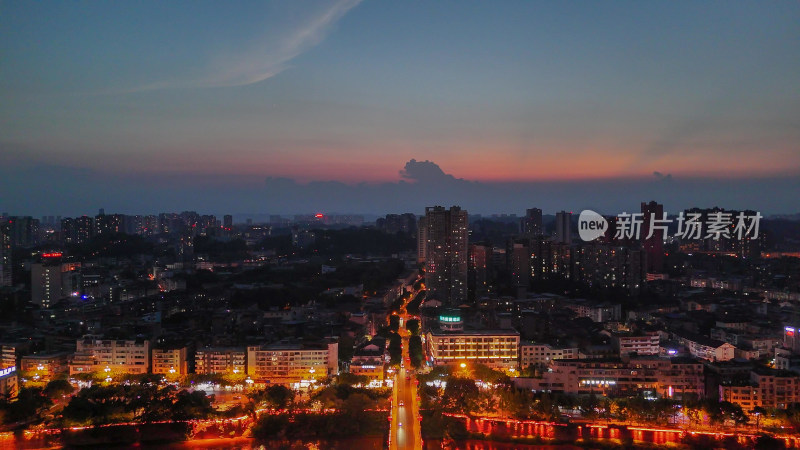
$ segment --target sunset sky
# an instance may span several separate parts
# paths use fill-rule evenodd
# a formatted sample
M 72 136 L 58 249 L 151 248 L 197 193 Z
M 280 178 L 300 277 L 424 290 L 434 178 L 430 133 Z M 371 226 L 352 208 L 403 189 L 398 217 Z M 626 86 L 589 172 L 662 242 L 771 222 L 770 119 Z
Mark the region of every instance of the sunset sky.
M 85 214 L 104 206 L 107 211 L 142 213 L 189 209 L 218 213 L 292 213 L 334 208 L 341 212 L 382 213 L 424 208 L 427 200 L 466 205 L 476 212 L 524 213 L 524 206 L 607 208 L 610 213 L 656 197 L 668 207 L 714 206 L 747 207 L 774 213 L 797 212 L 800 183 L 800 1 L 497 2 L 475 1 L 398 2 L 349 0 L 328 2 L 205 2 L 201 1 L 105 2 L 0 2 L 0 210 L 21 214 Z M 415 169 L 433 170 L 435 179 L 458 186 L 435 198 L 410 203 L 402 196 L 419 194 L 407 186 L 431 181 L 406 171 L 411 160 Z M 483 201 L 471 194 L 475 185 L 486 189 Z M 397 199 L 388 204 L 378 196 L 388 190 Z

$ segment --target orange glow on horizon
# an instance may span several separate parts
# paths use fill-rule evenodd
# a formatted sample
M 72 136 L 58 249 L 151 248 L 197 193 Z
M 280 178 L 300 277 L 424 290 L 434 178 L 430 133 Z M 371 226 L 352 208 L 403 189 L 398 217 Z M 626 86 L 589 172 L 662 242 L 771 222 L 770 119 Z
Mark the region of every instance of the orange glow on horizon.
M 203 158 L 182 158 L 183 152 L 176 148 L 155 154 L 145 152 L 122 166 L 132 174 L 141 172 L 157 175 L 212 175 L 217 179 L 226 177 L 244 184 L 262 183 L 268 177 L 290 179 L 302 184 L 311 182 L 338 181 L 346 184 L 416 182 L 400 175 L 406 163 L 413 158 L 420 162 L 428 160 L 438 165 L 444 173 L 458 179 L 491 183 L 612 180 L 657 180 L 653 173 L 671 174 L 674 178 L 691 179 L 696 178 L 713 179 L 752 178 L 800 175 L 800 157 L 782 149 L 770 149 L 763 152 L 738 153 L 729 157 L 713 149 L 684 150 L 668 155 L 646 155 L 643 151 L 621 148 L 617 145 L 600 143 L 589 148 L 576 147 L 524 148 L 506 143 L 480 143 L 448 143 L 446 147 L 429 145 L 414 149 L 394 143 L 378 145 L 374 147 L 332 151 L 316 148 L 305 148 L 277 155 L 261 154 L 242 148 L 233 148 L 228 152 L 199 151 Z M 161 163 L 151 164 L 156 157 Z

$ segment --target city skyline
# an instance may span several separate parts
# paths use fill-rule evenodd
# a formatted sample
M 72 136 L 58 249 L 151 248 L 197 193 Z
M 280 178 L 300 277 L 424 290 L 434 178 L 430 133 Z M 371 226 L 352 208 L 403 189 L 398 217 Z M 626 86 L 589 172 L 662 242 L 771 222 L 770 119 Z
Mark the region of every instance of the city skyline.
M 797 148 L 800 111 L 794 87 L 800 67 L 799 5 L 790 2 L 761 5 L 741 3 L 674 4 L 586 3 L 559 5 L 540 2 L 488 5 L 480 3 L 382 4 L 352 0 L 298 5 L 276 3 L 237 3 L 222 10 L 214 3 L 124 4 L 13 3 L 0 6 L 1 50 L 5 61 L 0 82 L 0 150 L 0 209 L 17 213 L 73 215 L 102 207 L 119 212 L 174 210 L 184 205 L 210 211 L 295 213 L 317 210 L 380 214 L 394 210 L 421 210 L 426 205 L 405 200 L 428 181 L 447 186 L 437 203 L 459 204 L 476 213 L 523 211 L 531 203 L 549 210 L 589 208 L 611 213 L 634 207 L 644 198 L 656 198 L 669 210 L 694 206 L 760 209 L 766 213 L 797 213 L 792 195 L 800 186 L 800 153 Z M 407 166 L 412 160 L 435 164 L 411 173 Z M 563 193 L 560 204 L 544 205 L 553 192 Z M 382 206 L 388 196 L 399 204 L 394 209 Z M 335 202 L 344 195 L 352 198 L 347 208 Z M 471 198 L 473 191 L 486 191 L 485 198 Z M 524 204 L 512 200 L 527 195 Z

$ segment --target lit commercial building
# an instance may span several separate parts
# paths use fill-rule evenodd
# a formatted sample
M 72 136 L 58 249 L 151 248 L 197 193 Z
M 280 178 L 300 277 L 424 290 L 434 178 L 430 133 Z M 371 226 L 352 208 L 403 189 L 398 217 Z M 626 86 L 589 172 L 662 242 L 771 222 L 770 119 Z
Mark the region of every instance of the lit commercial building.
M 324 377 L 338 373 L 338 343 L 331 341 L 317 344 L 283 343 L 278 343 L 266 346 L 250 346 L 247 350 L 248 357 L 247 374 L 257 383 L 285 384 L 290 385 L 299 383 L 306 384 L 320 377 Z
M 152 373 L 157 374 L 163 374 L 184 375 L 188 373 L 187 348 L 185 346 L 174 348 L 152 348 Z
M 205 348 L 196 352 L 195 357 L 195 373 L 200 374 L 244 374 L 246 371 L 246 360 L 247 352 L 239 348 Z
M 100 336 L 87 335 L 83 338 L 77 340 L 75 353 L 69 365 L 70 375 L 103 371 L 137 374 L 143 374 L 149 371 L 150 342 L 142 338 L 117 340 L 119 339 L 106 339 Z
M 428 348 L 428 353 L 436 365 L 454 364 L 467 361 L 483 364 L 496 369 L 505 369 L 518 368 L 520 338 L 519 333 L 513 330 L 493 330 L 447 331 L 436 330 L 428 332 L 426 336 L 426 344 Z

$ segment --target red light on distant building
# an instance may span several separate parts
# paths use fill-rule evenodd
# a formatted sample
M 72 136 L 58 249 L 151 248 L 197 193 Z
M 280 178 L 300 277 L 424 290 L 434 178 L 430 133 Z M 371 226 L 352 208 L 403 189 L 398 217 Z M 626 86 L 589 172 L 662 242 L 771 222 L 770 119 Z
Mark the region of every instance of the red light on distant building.
M 316 215 L 315 213 L 315 218 L 322 218 L 325 216 L 321 213 L 317 213 Z
M 53 252 L 49 253 L 43 253 L 41 256 L 44 258 L 55 258 L 62 257 L 62 253 L 60 252 Z

